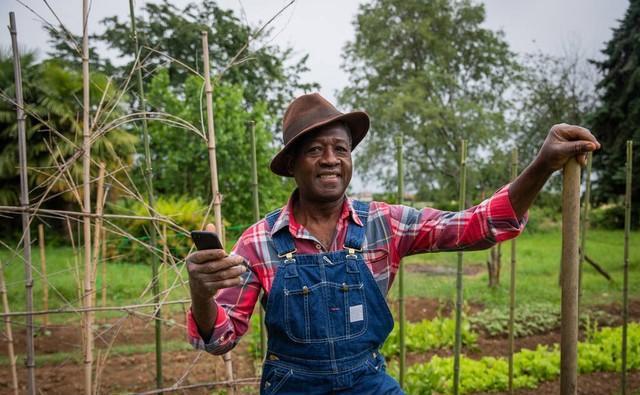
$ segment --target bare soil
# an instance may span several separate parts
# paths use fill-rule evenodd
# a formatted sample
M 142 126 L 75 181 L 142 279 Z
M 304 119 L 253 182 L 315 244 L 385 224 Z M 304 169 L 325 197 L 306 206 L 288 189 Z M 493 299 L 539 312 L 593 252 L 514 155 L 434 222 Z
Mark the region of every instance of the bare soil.
M 75 353 L 76 357 L 55 363 L 36 366 L 36 376 L 39 394 L 71 394 L 83 392 L 83 367 L 78 358 L 81 349 L 79 321 L 74 321 L 66 325 L 50 325 L 46 336 L 39 330 L 35 342 L 37 355 L 65 352 Z M 111 355 L 100 367 L 100 393 L 117 393 L 150 391 L 155 388 L 155 353 L 150 352 L 130 355 Z M 165 387 L 178 382 L 183 385 L 205 382 L 224 381 L 226 377 L 222 358 L 195 351 L 165 351 L 163 355 L 163 371 Z M 146 317 L 131 316 L 99 322 L 95 333 L 100 336 L 96 343 L 96 357 L 103 356 L 112 338 L 114 345 L 154 344 L 154 328 Z M 596 373 L 579 376 L 578 394 L 616 394 L 619 387 L 619 374 L 607 373 Z M 449 303 L 441 303 L 435 300 L 408 298 L 406 302 L 407 320 L 414 321 L 450 314 L 453 306 Z M 467 355 L 473 358 L 490 355 L 497 356 L 508 354 L 508 339 L 483 336 L 479 337 L 477 349 L 463 350 Z M 256 377 L 258 373 L 254 360 L 249 354 L 244 341 L 233 352 L 233 361 L 236 378 L 247 378 Z M 559 330 L 555 330 L 545 334 L 515 339 L 516 350 L 523 348 L 534 348 L 539 344 L 551 344 L 560 342 Z M 163 330 L 163 339 L 167 341 L 185 341 L 184 314 L 175 314 Z M 516 394 L 559 394 L 559 380 L 544 383 L 535 390 L 516 390 Z M 408 363 L 427 362 L 433 355 L 450 356 L 450 351 L 441 350 L 436 352 L 408 354 Z M 18 324 L 13 325 L 16 353 L 24 354 L 25 328 Z M 10 370 L 7 364 L 0 367 L 0 394 L 10 394 Z M 629 388 L 632 392 L 640 389 L 640 371 L 632 371 L 628 377 Z M 632 320 L 640 322 L 640 300 L 630 301 L 630 315 Z M 26 391 L 26 371 L 22 357 L 18 363 L 21 392 Z M 599 307 L 610 314 L 619 315 L 621 307 L 616 304 Z M 238 393 L 258 393 L 256 384 L 238 387 Z M 210 389 L 200 388 L 180 392 L 192 394 L 210 394 Z M 0 355 L 7 356 L 6 336 L 0 339 Z M 481 310 L 483 305 L 472 304 L 467 307 L 473 312 Z

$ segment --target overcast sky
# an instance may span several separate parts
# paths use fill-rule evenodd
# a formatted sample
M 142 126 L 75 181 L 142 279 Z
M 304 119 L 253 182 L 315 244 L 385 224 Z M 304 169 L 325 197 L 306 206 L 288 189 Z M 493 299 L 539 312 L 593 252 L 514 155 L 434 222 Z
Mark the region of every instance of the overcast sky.
M 612 30 L 623 16 L 628 4 L 627 0 L 484 0 L 487 16 L 485 25 L 494 30 L 502 30 L 512 50 L 519 54 L 537 52 L 558 55 L 577 51 L 587 58 L 601 58 L 600 52 L 612 35 Z M 348 0 L 298 0 L 270 25 L 274 28 L 273 43 L 283 46 L 292 46 L 299 56 L 309 53 L 309 71 L 304 80 L 319 82 L 324 96 L 334 101 L 337 92 L 347 84 L 348 76 L 340 69 L 342 49 L 345 43 L 355 37 L 352 22 L 362 1 Z M 16 13 L 19 40 L 22 45 L 46 53 L 47 43 L 41 20 L 16 0 L 0 0 L 0 16 L 8 26 L 10 10 Z M 234 9 L 244 19 L 254 26 L 262 25 L 291 0 L 218 0 L 222 6 Z M 90 33 L 99 32 L 101 27 L 97 22 L 107 16 L 116 14 L 128 19 L 128 0 L 93 0 L 89 21 Z M 82 0 L 47 0 L 66 27 L 77 34 L 81 33 Z M 55 19 L 42 0 L 21 0 L 47 20 L 54 23 Z M 0 36 L 0 47 L 10 48 L 10 36 L 7 29 Z M 183 7 L 189 0 L 173 0 L 176 7 Z M 139 11 L 146 2 L 138 0 L 135 5 Z M 360 182 L 356 179 L 355 190 L 360 190 Z

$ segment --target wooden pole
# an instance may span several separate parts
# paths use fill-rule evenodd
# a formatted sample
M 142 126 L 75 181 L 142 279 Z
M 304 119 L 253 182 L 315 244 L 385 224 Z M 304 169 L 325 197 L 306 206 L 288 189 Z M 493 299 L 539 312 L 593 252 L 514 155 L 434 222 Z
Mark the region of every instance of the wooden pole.
M 152 290 L 154 303 L 158 304 L 154 314 L 155 320 L 155 336 L 156 382 L 157 388 L 163 388 L 162 355 L 162 330 L 159 283 L 158 272 L 158 259 L 155 253 L 151 253 L 151 258 L 152 280 Z M 155 201 L 153 183 L 153 175 L 151 159 L 149 136 L 146 117 L 142 116 L 143 139 L 145 154 L 145 182 L 146 182 L 150 213 L 153 218 L 149 227 L 150 243 L 152 248 L 155 250 L 157 245 L 156 223 Z M 140 58 L 139 41 L 137 35 L 135 13 L 133 0 L 129 0 L 130 15 L 131 23 L 131 29 L 134 42 L 135 56 Z M 137 73 L 138 93 L 142 112 L 146 111 L 146 106 L 143 83 L 141 62 L 137 63 Z
M 82 210 L 84 214 L 91 214 L 91 190 L 90 175 L 91 155 L 90 105 L 89 55 L 88 38 L 88 21 L 89 7 L 88 0 L 83 0 L 83 17 L 82 24 L 83 28 L 82 49 L 83 102 L 83 205 Z M 93 299 L 92 278 L 93 271 L 92 267 L 91 232 L 91 219 L 90 215 L 84 215 L 83 220 L 84 260 L 84 284 L 83 303 L 84 307 L 91 308 Z M 93 312 L 87 311 L 84 315 L 84 364 L 85 394 L 90 395 L 92 390 L 93 340 Z
M 207 121 L 208 139 L 208 148 L 210 168 L 212 194 L 216 231 L 222 235 L 224 234 L 223 224 L 221 214 L 221 202 L 222 198 L 218 186 L 218 176 L 216 154 L 215 136 L 213 110 L 212 88 L 210 78 L 209 50 L 208 45 L 208 35 L 207 31 L 201 31 L 202 40 L 204 81 L 205 83 L 205 90 Z M 232 361 L 230 352 L 223 355 L 223 358 L 227 372 L 228 380 L 233 383 L 234 378 Z M 231 386 L 230 391 L 235 394 L 235 387 Z M 224 236 L 220 239 L 224 246 Z
M 575 395 L 577 391 L 577 348 L 578 326 L 578 302 L 579 250 L 580 202 L 580 166 L 573 157 L 564 167 L 563 180 L 562 206 L 563 210 L 562 223 L 562 285 L 561 328 L 561 374 L 560 383 L 562 395 Z
M 45 242 L 44 233 L 44 225 L 39 223 L 38 229 L 40 256 L 41 270 L 43 293 L 43 310 L 48 310 L 48 295 L 49 287 L 47 275 L 46 262 Z M 49 325 L 48 315 L 43 315 L 43 326 L 46 327 Z
M 14 395 L 18 395 L 19 393 L 18 381 L 16 363 L 16 359 L 14 349 L 14 344 L 12 332 L 11 320 L 10 316 L 5 316 L 4 319 L 7 345 L 12 379 L 11 389 L 13 390 Z M 3 310 L 5 314 L 9 314 L 10 310 L 4 276 L 4 264 L 0 261 L 0 294 L 2 298 Z
M 162 285 L 161 292 L 164 293 L 168 288 L 169 257 L 170 252 L 167 240 L 167 225 L 163 223 L 162 226 L 162 235 L 161 239 L 162 245 L 162 254 L 161 271 Z M 169 319 L 169 312 L 165 310 L 165 319 Z
M 259 184 L 257 166 L 257 153 L 255 129 L 255 124 L 254 120 L 249 122 L 252 165 L 252 180 L 253 202 L 253 207 L 254 221 L 258 222 L 261 218 L 260 212 L 259 193 Z M 266 329 L 264 323 L 265 312 L 262 306 L 260 303 L 259 314 L 260 340 L 260 351 L 263 358 L 266 356 Z
M 104 188 L 105 166 L 105 162 L 99 162 L 99 170 L 97 183 L 96 204 L 96 213 L 98 216 L 95 221 L 93 245 L 93 258 L 91 278 L 92 285 L 91 289 L 95 291 L 92 294 L 92 305 L 96 304 L 97 289 L 96 284 L 97 271 L 100 254 L 100 246 L 102 243 L 101 235 L 104 233 L 102 232 L 103 220 L 102 216 L 104 204 Z
M 632 172 L 633 150 L 633 140 L 628 140 L 626 146 L 627 161 L 626 162 L 626 179 L 625 202 L 625 224 L 624 247 L 623 295 L 623 320 L 622 343 L 622 366 L 621 389 L 622 395 L 626 395 L 627 391 L 627 349 L 628 311 L 628 279 L 629 257 L 629 238 L 631 221 L 632 189 Z
M 510 288 L 509 289 L 510 294 L 509 313 L 509 324 L 508 328 L 509 334 L 509 375 L 508 384 L 509 392 L 513 395 L 513 376 L 514 372 L 513 357 L 515 351 L 514 340 L 515 303 L 515 285 L 516 277 L 515 273 L 516 269 L 516 239 L 512 238 L 511 243 Z M 517 148 L 514 148 L 512 152 L 511 171 L 511 180 L 513 181 L 517 176 L 518 152 Z
M 461 339 L 461 335 L 463 292 L 463 266 L 463 253 L 460 251 L 458 255 L 456 279 L 456 294 L 455 317 L 455 333 L 454 356 L 454 378 L 453 389 L 455 395 L 459 395 L 460 377 L 460 367 Z M 466 184 L 466 168 L 467 146 L 466 140 L 461 140 L 460 178 L 459 203 L 459 211 L 463 211 L 465 208 Z
M 19 152 L 20 198 L 20 205 L 25 211 L 29 204 L 29 197 L 27 171 L 26 138 L 24 104 L 22 90 L 22 82 L 20 57 L 17 40 L 17 32 L 14 12 L 10 12 L 10 31 L 12 44 L 16 99 L 16 104 Z M 21 217 L 22 221 L 24 266 L 25 277 L 26 309 L 30 313 L 33 309 L 33 281 L 31 265 L 31 243 L 29 214 L 23 210 Z M 35 358 L 33 317 L 29 314 L 26 318 L 26 339 L 27 393 L 31 395 L 36 394 L 35 365 Z
M 400 386 L 404 389 L 406 381 L 406 344 L 405 333 L 406 329 L 405 308 L 404 268 L 404 265 L 400 262 L 398 270 L 398 277 L 399 295 L 398 299 L 399 305 L 399 340 L 400 356 L 399 367 L 400 365 L 399 380 Z M 396 136 L 397 164 L 397 204 L 403 204 L 404 190 L 403 163 L 403 135 Z
M 101 257 L 102 275 L 101 298 L 102 302 L 101 304 L 104 308 L 107 304 L 107 264 L 106 266 L 107 258 L 107 240 L 106 229 L 104 226 L 102 229 L 102 239 L 103 241 L 101 247 Z
M 589 152 L 587 158 L 587 164 L 585 178 L 586 186 L 583 203 L 583 207 L 580 231 L 581 229 L 580 238 L 579 264 L 578 295 L 578 302 L 580 307 L 580 303 L 582 292 L 582 276 L 586 253 L 586 238 L 589 225 L 589 220 L 591 192 L 591 181 L 592 159 L 592 152 Z

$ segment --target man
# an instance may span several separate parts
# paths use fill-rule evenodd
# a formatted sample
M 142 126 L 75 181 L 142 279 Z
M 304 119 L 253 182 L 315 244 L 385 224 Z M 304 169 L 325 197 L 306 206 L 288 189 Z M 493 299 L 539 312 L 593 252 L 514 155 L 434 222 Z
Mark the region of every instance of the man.
M 523 230 L 527 210 L 550 175 L 574 156 L 584 165 L 587 153 L 601 147 L 589 131 L 580 127 L 562 124 L 552 128 L 536 158 L 517 179 L 477 206 L 455 213 L 426 208 L 422 210 L 379 202 L 362 203 L 344 196 L 352 175 L 351 152 L 365 136 L 369 127 L 369 118 L 365 112 L 342 113 L 317 93 L 299 97 L 289 105 L 283 120 L 284 147 L 271 161 L 271 170 L 276 174 L 294 178 L 297 186 L 286 206 L 246 230 L 229 256 L 222 250 L 197 251 L 187 258 L 192 305 L 188 318 L 188 333 L 193 346 L 219 355 L 233 348 L 244 333 L 261 289 L 265 291 L 261 303 L 265 308 L 268 333 L 268 350 L 263 369 L 260 393 L 271 394 L 313 393 L 390 394 L 402 393 L 396 381 L 385 373 L 383 357 L 377 352 L 392 328 L 393 320 L 384 298 L 390 288 L 402 257 L 422 252 L 481 249 L 516 236 Z

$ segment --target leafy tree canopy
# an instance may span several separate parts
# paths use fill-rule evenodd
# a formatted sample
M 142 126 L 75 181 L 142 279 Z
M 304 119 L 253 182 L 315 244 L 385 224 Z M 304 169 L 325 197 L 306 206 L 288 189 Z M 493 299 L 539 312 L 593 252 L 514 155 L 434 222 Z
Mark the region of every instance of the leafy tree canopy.
M 404 134 L 407 184 L 416 189 L 423 200 L 449 199 L 456 195 L 459 164 L 459 139 L 469 140 L 470 158 L 474 158 L 476 152 L 492 147 L 502 141 L 507 130 L 503 113 L 509 104 L 503 97 L 518 69 L 514 58 L 501 34 L 481 27 L 486 15 L 483 7 L 467 0 L 454 1 L 444 0 L 375 0 L 361 6 L 354 22 L 356 37 L 345 46 L 343 69 L 350 74 L 350 85 L 341 92 L 340 99 L 342 103 L 367 110 L 372 118 L 372 130 L 358 158 L 358 166 L 371 177 L 380 175 L 389 187 L 395 173 L 394 158 L 394 136 Z M 481 165 L 470 160 L 472 170 Z
M 614 30 L 613 37 L 607 44 L 603 52 L 607 59 L 600 62 L 594 62 L 604 76 L 598 85 L 601 93 L 601 103 L 594 116 L 592 126 L 594 132 L 603 145 L 602 150 L 594 156 L 594 165 L 598 171 L 599 175 L 595 191 L 597 198 L 601 201 L 615 201 L 625 193 L 626 140 L 634 140 L 633 179 L 638 181 L 640 173 L 640 151 L 638 143 L 640 142 L 640 0 L 631 0 L 625 16 L 620 22 L 620 26 Z M 632 195 L 636 200 L 640 193 L 640 183 L 634 180 Z M 635 205 L 632 216 L 636 225 L 639 219 L 640 207 Z

